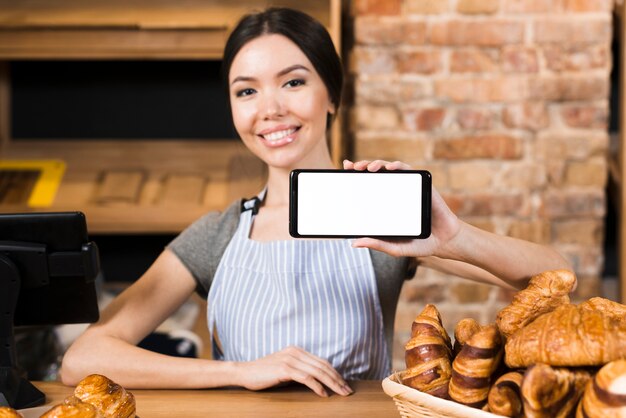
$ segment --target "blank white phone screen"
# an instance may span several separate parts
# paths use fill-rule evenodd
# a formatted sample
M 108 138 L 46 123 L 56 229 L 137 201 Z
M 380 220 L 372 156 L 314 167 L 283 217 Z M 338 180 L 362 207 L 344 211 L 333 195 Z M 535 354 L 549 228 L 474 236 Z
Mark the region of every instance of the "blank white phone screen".
M 298 174 L 297 231 L 300 235 L 393 236 L 419 236 L 422 232 L 422 187 L 423 181 L 421 173 L 332 173 L 320 172 L 314 173 L 302 172 Z

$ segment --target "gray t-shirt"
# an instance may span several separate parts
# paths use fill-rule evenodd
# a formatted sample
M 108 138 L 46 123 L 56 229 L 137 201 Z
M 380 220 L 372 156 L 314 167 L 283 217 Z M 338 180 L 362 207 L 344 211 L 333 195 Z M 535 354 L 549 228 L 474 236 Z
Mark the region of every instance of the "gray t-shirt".
M 212 281 L 222 256 L 232 237 L 237 228 L 244 201 L 236 200 L 225 211 L 208 213 L 193 223 L 172 241 L 166 247 L 176 255 L 192 274 L 197 284 L 196 290 L 203 298 L 207 297 Z M 371 258 L 375 273 L 389 355 L 391 356 L 392 348 L 395 314 L 401 288 L 404 280 L 413 276 L 416 267 L 411 258 L 403 257 L 399 258 L 393 257 L 381 252 L 370 250 Z

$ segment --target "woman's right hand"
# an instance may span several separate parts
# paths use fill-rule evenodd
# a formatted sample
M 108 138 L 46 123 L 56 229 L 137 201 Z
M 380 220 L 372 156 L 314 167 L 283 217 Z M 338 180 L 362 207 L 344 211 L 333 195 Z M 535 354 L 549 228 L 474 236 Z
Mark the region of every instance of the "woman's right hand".
M 236 384 L 251 390 L 259 390 L 275 386 L 282 383 L 293 381 L 301 383 L 307 386 L 320 396 L 325 397 L 329 396 L 324 386 L 343 396 L 350 395 L 353 391 L 341 376 L 332 366 L 329 362 L 314 355 L 298 347 L 291 346 L 282 350 L 254 361 L 237 363 Z

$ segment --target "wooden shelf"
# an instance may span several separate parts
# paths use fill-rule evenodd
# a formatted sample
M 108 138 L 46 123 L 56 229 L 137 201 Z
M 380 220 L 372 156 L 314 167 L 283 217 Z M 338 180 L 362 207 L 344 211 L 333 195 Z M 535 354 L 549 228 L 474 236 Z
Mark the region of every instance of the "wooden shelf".
M 313 1 L 209 0 L 23 0 L 0 0 L 0 159 L 56 159 L 66 163 L 66 171 L 53 204 L 46 208 L 33 208 L 26 205 L 1 205 L 1 212 L 81 210 L 86 213 L 90 233 L 177 233 L 207 211 L 224 209 L 233 199 L 252 195 L 262 189 L 265 179 L 263 166 L 238 140 L 53 140 L 13 140 L 10 133 L 11 93 L 8 61 L 16 60 L 64 59 L 71 60 L 143 60 L 176 59 L 181 60 L 220 59 L 228 33 L 243 14 L 273 5 L 300 9 L 315 17 L 327 27 L 336 46 L 340 51 L 342 0 Z M 335 123 L 331 137 L 331 152 L 336 165 L 344 158 L 339 123 Z
M 169 141 L 158 140 L 152 141 L 27 141 L 22 140 L 14 142 L 4 155 L 5 159 L 53 159 L 65 161 L 66 171 L 52 206 L 46 208 L 2 207 L 2 211 L 44 210 L 49 211 L 80 210 L 86 212 L 89 231 L 103 233 L 177 233 L 207 211 L 222 209 L 235 199 L 240 197 L 251 196 L 263 187 L 264 165 L 250 153 L 237 140 Z
M 227 34 L 243 14 L 272 5 L 286 6 L 303 10 L 315 17 L 326 25 L 339 48 L 339 1 L 307 1 L 285 0 L 281 1 L 239 0 L 220 1 L 192 0 L 132 0 L 65 0 L 61 1 L 33 0 L 0 0 L 0 59 L 8 60 L 21 59 L 148 59 L 220 59 Z

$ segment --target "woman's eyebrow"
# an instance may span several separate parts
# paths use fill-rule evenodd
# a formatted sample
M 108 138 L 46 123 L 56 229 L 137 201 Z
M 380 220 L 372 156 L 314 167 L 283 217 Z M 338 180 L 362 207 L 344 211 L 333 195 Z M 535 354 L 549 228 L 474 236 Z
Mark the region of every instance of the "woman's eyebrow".
M 277 78 L 285 75 L 293 71 L 298 70 L 303 70 L 309 72 L 311 71 L 305 66 L 300 64 L 294 64 L 279 71 L 276 76 Z M 249 76 L 236 76 L 231 83 L 232 85 L 238 82 L 244 82 L 255 81 L 256 78 Z

